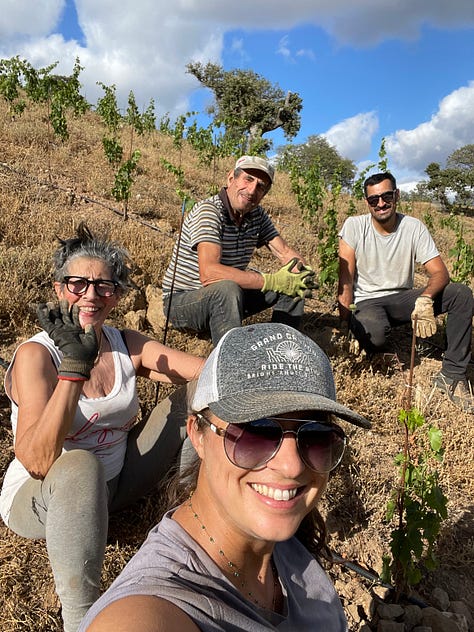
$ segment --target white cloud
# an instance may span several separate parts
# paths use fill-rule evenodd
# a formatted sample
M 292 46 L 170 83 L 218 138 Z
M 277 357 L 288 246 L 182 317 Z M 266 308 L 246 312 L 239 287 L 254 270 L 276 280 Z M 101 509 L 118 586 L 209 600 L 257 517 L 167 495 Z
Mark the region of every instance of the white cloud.
M 121 0 L 119 9 L 116 0 L 75 0 L 75 7 L 83 34 L 84 48 L 76 42 L 67 42 L 53 35 L 66 0 L 0 0 L 0 57 L 7 57 L 19 54 L 36 66 L 45 66 L 60 59 L 58 72 L 68 73 L 72 68 L 75 57 L 79 57 L 86 71 L 81 75 L 89 100 L 94 101 L 99 92 L 95 83 L 98 79 L 109 85 L 115 82 L 119 96 L 125 100 L 130 90 L 134 91 L 138 103 L 144 104 L 153 96 L 159 109 L 175 112 L 198 83 L 184 71 L 189 60 L 220 61 L 224 32 L 234 29 L 289 29 L 304 22 L 322 27 L 344 44 L 368 45 L 388 37 L 414 37 L 422 24 L 449 26 L 474 24 L 474 5 L 471 0 L 455 0 L 446 5 L 446 0 L 386 0 L 382 3 L 369 0 L 324 0 L 292 0 L 290 12 L 286 2 L 272 2 L 271 11 L 268 10 L 269 0 L 241 0 L 238 4 L 216 0 Z M 282 38 L 279 53 L 293 59 L 288 39 Z M 312 51 L 300 49 L 295 55 L 313 57 Z
M 131 89 L 134 93 L 139 107 L 145 107 L 153 97 L 159 113 L 170 112 L 172 116 L 187 110 L 189 94 L 198 86 L 197 80 L 187 73 L 185 66 L 191 60 L 206 62 L 210 60 L 219 61 L 222 49 L 223 30 L 220 25 L 193 21 L 191 16 L 179 16 L 173 3 L 153 0 L 122 0 L 119 11 L 115 0 L 75 0 L 78 19 L 84 35 L 84 47 L 75 41 L 65 42 L 61 35 L 53 34 L 62 8 L 58 0 L 39 0 L 33 3 L 19 0 L 22 5 L 28 5 L 28 17 L 20 10 L 12 13 L 8 25 L 3 18 L 5 5 L 14 5 L 14 0 L 0 0 L 0 33 L 4 33 L 0 43 L 0 57 L 20 56 L 39 69 L 59 60 L 57 72 L 70 75 L 77 56 L 84 69 L 80 76 L 84 94 L 91 103 L 95 103 L 103 91 L 95 84 L 98 80 L 107 85 L 116 84 L 119 102 L 124 105 Z M 32 37 L 30 24 L 42 24 L 37 30 L 38 36 Z M 49 6 L 48 20 L 42 12 Z
M 232 52 L 239 54 L 241 56 L 245 55 L 244 42 L 242 38 L 233 38 L 231 44 L 231 48 Z
M 400 130 L 386 138 L 386 149 L 391 163 L 398 167 L 408 170 L 422 172 L 430 162 L 438 162 L 443 164 L 450 153 L 460 147 L 472 143 L 474 124 L 474 81 L 470 81 L 467 86 L 461 87 L 442 99 L 438 110 L 429 121 L 423 123 L 411 130 Z
M 291 57 L 291 52 L 289 48 L 289 38 L 286 34 L 285 36 L 281 38 L 278 44 L 277 53 L 286 59 L 290 59 Z
M 61 12 L 65 4 L 65 0 L 37 0 L 33 3 L 29 0 L 0 0 L 0 40 L 4 42 L 9 39 L 23 38 L 28 37 L 38 37 L 49 34 L 56 26 L 60 18 Z
M 342 121 L 332 127 L 322 135 L 331 145 L 335 146 L 340 155 L 356 162 L 360 161 L 370 153 L 373 135 L 377 132 L 379 124 L 377 116 L 375 112 L 367 112 L 358 114 Z
M 305 57 L 314 62 L 315 56 L 314 52 L 310 49 L 299 49 L 292 52 L 290 45 L 290 39 L 287 34 L 280 39 L 278 43 L 278 47 L 276 51 L 277 54 L 282 56 L 286 61 L 294 63 L 296 58 L 300 58 Z
M 230 3 L 219 0 L 175 0 L 174 6 L 178 14 L 187 13 L 190 19 L 222 24 L 227 28 L 245 28 L 250 29 L 271 28 L 291 28 L 304 22 L 321 26 L 336 37 L 341 43 L 365 45 L 375 43 L 390 37 L 407 39 L 416 37 L 421 26 L 429 24 L 438 27 L 464 27 L 474 24 L 474 8 L 472 0 L 452 0 L 448 3 L 443 0 L 367 0 L 292 0 L 290 8 L 287 2 L 273 1 L 269 10 L 270 0 L 241 0 L 237 3 Z
M 296 51 L 296 57 L 305 57 L 313 61 L 316 59 L 316 55 L 312 49 L 301 49 Z
M 312 24 L 325 30 L 342 45 L 367 47 L 391 37 L 405 39 L 416 38 L 422 26 L 467 28 L 474 25 L 474 4 L 472 0 L 382 0 L 291 0 L 291 11 L 285 2 L 269 0 L 242 0 L 232 3 L 216 0 L 107 0 L 73 0 L 83 36 L 79 42 L 66 40 L 55 32 L 66 5 L 64 0 L 0 0 L 0 58 L 20 55 L 39 68 L 59 60 L 57 73 L 70 74 L 77 56 L 84 69 L 80 76 L 86 98 L 94 104 L 103 91 L 95 84 L 98 80 L 108 85 L 116 84 L 120 104 L 126 104 L 128 93 L 133 90 L 139 107 L 144 107 L 154 98 L 158 115 L 169 112 L 171 117 L 189 110 L 188 98 L 200 84 L 184 70 L 189 60 L 220 63 L 225 33 L 232 30 L 290 29 L 301 24 Z M 432 120 L 411 131 L 399 131 L 390 138 L 389 144 L 394 160 L 403 165 L 410 162 L 415 170 L 458 146 L 473 141 L 466 136 L 472 128 L 472 85 L 461 95 L 456 92 L 444 99 Z M 325 135 L 341 154 L 356 161 L 367 157 L 377 125 L 376 114 L 369 112 L 345 120 L 329 129 Z M 290 39 L 284 36 L 280 42 L 279 54 L 296 63 L 300 58 L 316 59 L 313 51 L 300 45 L 290 46 Z M 242 60 L 247 60 L 243 43 L 236 39 L 232 43 L 233 51 L 240 51 Z M 463 109 L 462 98 L 467 99 Z

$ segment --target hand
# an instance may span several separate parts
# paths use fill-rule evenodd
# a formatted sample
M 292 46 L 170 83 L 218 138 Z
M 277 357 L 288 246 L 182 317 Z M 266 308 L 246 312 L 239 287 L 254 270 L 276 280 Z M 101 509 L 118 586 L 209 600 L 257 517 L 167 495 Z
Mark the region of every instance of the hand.
M 48 334 L 55 344 L 62 352 L 64 356 L 58 369 L 58 379 L 85 381 L 89 379 L 91 370 L 98 353 L 98 345 L 96 333 L 92 325 L 87 325 L 84 331 L 81 326 L 79 320 L 79 310 L 75 304 L 71 309 L 67 301 L 61 300 L 58 307 L 51 303 L 40 303 L 37 308 L 37 316 L 42 327 Z
M 411 314 L 411 318 L 413 327 L 417 336 L 424 338 L 434 335 L 437 327 L 433 309 L 433 299 L 427 296 L 420 296 L 416 299 L 414 309 Z
M 350 328 L 350 324 L 348 320 L 341 319 L 339 323 L 339 334 L 343 341 L 348 347 L 349 352 L 355 355 L 359 355 L 361 351 L 360 343 L 354 335 Z
M 315 272 L 313 268 L 309 265 L 304 264 L 300 261 L 297 261 L 296 266 L 297 271 L 301 273 L 308 270 L 309 274 L 304 278 L 305 284 L 309 291 L 305 296 L 310 298 L 311 294 L 311 291 L 319 288 L 319 285 L 315 278 Z
M 347 320 L 341 319 L 339 323 L 339 329 L 340 335 L 346 338 L 348 338 L 350 333 L 349 326 L 349 321 Z
M 264 280 L 264 284 L 261 291 L 263 292 L 272 291 L 293 297 L 308 298 L 312 295 L 312 289 L 316 289 L 317 285 L 314 281 L 314 272 L 311 267 L 303 265 L 297 258 L 293 258 L 282 267 L 275 273 L 262 273 Z M 296 266 L 297 272 L 290 272 Z

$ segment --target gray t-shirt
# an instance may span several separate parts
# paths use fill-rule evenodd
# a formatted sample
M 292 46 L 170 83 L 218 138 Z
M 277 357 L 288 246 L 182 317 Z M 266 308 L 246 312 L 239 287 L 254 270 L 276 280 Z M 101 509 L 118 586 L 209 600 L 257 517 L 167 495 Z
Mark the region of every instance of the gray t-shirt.
M 413 288 L 414 284 L 415 262 L 423 264 L 440 254 L 426 226 L 416 218 L 397 213 L 397 224 L 395 230 L 386 236 L 381 234 L 374 228 L 371 214 L 350 217 L 346 219 L 339 235 L 355 251 L 356 271 L 353 290 L 355 303 L 368 299 L 377 298 Z
M 348 630 L 343 610 L 332 584 L 321 567 L 302 544 L 295 537 L 275 545 L 274 560 L 281 580 L 285 603 L 283 615 L 266 611 L 244 597 L 230 582 L 207 554 L 176 521 L 172 520 L 170 511 L 150 532 L 145 542 L 111 586 L 90 609 L 80 626 L 79 632 L 84 632 L 94 619 L 106 606 L 120 598 L 133 595 L 151 595 L 161 597 L 173 603 L 185 612 L 203 632 L 267 632 L 271 630 L 290 632 L 300 631 L 343 632 Z

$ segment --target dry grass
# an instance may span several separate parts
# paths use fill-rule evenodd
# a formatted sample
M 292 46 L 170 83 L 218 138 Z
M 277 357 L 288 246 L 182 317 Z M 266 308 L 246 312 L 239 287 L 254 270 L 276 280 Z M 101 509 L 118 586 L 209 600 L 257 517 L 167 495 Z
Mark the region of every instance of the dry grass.
M 113 178 L 105 162 L 101 142 L 102 131 L 93 113 L 70 123 L 71 139 L 63 145 L 51 141 L 42 110 L 29 110 L 19 119 L 11 123 L 4 105 L 0 103 L 0 311 L 0 357 L 8 362 L 17 344 L 38 329 L 30 305 L 51 295 L 50 260 L 58 236 L 67 237 L 82 219 L 95 231 L 104 231 L 128 248 L 136 267 L 134 276 L 138 289 L 114 315 L 113 324 L 122 325 L 125 312 L 145 305 L 145 288 L 149 283 L 159 287 L 181 220 L 181 206 L 173 177 L 162 167 L 162 157 L 185 170 L 186 187 L 196 199 L 206 195 L 210 186 L 222 184 L 232 161 L 223 162 L 216 171 L 200 167 L 190 149 L 176 150 L 170 139 L 156 134 L 136 141 L 143 154 L 130 205 L 130 219 L 125 223 L 109 194 Z M 397 416 L 408 375 L 410 330 L 401 328 L 393 340 L 394 354 L 373 362 L 353 357 L 332 337 L 337 321 L 333 297 L 323 301 L 317 298 L 308 301 L 303 330 L 324 348 L 332 359 L 340 400 L 373 420 L 373 428 L 369 433 L 349 427 L 350 448 L 326 495 L 323 508 L 328 521 L 332 547 L 340 553 L 380 572 L 382 554 L 386 552 L 390 529 L 384 522 L 384 508 L 397 476 L 391 461 L 400 449 L 401 437 Z M 431 357 L 417 358 L 414 381 L 426 420 L 442 428 L 447 455 L 440 468 L 442 484 L 449 499 L 449 514 L 439 542 L 440 569 L 423 579 L 419 592 L 425 597 L 435 584 L 444 587 L 451 597 L 472 602 L 474 549 L 473 417 L 461 412 L 429 388 L 429 377 L 439 369 L 441 352 L 435 348 Z M 2 525 L 0 529 L 0 629 L 4 632 L 57 632 L 60 628 L 59 606 L 53 588 L 44 542 L 20 539 Z M 157 498 L 147 498 L 129 510 L 112 517 L 103 575 L 104 588 L 110 583 L 143 540 L 148 530 L 159 518 Z M 317 269 L 317 227 L 304 226 L 287 179 L 281 174 L 264 203 L 278 226 Z M 8 400 L 0 391 L 0 481 L 12 455 Z M 367 589 L 354 574 L 333 569 L 346 604 L 365 602 Z M 167 340 L 169 345 L 202 355 L 209 353 L 210 341 L 169 330 Z M 426 205 L 417 205 L 409 211 L 420 218 L 429 210 L 434 219 L 436 240 L 446 260 L 454 239 L 448 230 L 439 227 L 440 214 Z M 144 408 L 152 406 L 154 389 L 140 382 L 140 392 Z M 474 238 L 474 218 L 465 218 L 465 239 Z M 268 253 L 258 253 L 256 263 L 263 268 L 271 265 Z M 347 204 L 341 199 L 340 220 L 346 215 Z M 163 331 L 147 331 L 161 340 Z

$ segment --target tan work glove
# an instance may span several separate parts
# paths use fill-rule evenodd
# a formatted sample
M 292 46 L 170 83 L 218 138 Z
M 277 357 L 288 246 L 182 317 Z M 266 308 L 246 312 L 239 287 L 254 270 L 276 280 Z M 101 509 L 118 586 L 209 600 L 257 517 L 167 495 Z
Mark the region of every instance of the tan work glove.
M 415 330 L 416 335 L 422 338 L 430 337 L 435 334 L 437 328 L 433 308 L 433 299 L 427 296 L 419 296 L 416 300 L 414 309 L 411 314 L 412 325 Z

